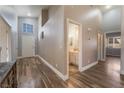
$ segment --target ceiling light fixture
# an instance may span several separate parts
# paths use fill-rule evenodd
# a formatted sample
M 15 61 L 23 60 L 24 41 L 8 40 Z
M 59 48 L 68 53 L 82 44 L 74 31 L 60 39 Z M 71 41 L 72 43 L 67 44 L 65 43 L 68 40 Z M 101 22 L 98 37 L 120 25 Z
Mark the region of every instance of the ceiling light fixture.
M 109 9 L 113 6 L 109 5 L 108 5 L 104 8 Z
M 27 16 L 31 16 L 31 13 L 28 13 Z

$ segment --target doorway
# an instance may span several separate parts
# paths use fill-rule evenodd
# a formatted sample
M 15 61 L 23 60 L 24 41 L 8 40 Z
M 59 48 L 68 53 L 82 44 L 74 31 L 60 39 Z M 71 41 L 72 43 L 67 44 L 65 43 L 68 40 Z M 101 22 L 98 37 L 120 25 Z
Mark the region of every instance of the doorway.
M 81 31 L 81 24 L 70 19 L 67 19 L 67 31 L 68 29 L 67 33 L 68 31 L 67 36 L 67 60 L 68 58 L 67 62 L 68 72 L 68 77 L 78 72 L 79 71 L 80 71 L 82 61 L 81 57 L 82 59 L 81 54 L 82 56 L 81 51 L 82 47 L 81 49 L 82 40 L 81 35 L 82 34 Z
M 106 57 L 116 57 L 120 58 L 121 56 L 121 32 L 109 32 L 107 33 L 106 34 Z
M 105 36 L 103 32 L 98 32 L 97 37 L 98 40 L 97 41 L 98 45 L 97 43 L 98 47 L 97 45 L 98 49 L 98 61 L 105 61 L 106 56 L 105 55 Z
M 37 55 L 37 50 L 38 48 L 37 49 L 38 45 L 37 47 L 38 42 L 37 44 L 38 36 L 37 38 L 38 32 L 38 27 L 37 29 L 38 23 L 38 22 L 37 18 L 29 17 L 18 17 L 18 58 L 25 57 L 31 57 L 35 55 L 36 53 Z
M 22 57 L 28 57 L 36 55 L 35 54 L 35 46 L 34 37 L 31 35 L 22 35 Z

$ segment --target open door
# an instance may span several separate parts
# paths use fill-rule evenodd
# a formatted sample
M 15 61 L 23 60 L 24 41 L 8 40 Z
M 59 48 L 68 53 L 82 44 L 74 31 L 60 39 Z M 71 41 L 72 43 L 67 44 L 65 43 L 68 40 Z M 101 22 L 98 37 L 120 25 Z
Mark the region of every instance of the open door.
M 80 70 L 82 66 L 82 37 L 81 39 L 82 34 L 81 31 L 82 33 L 81 28 L 81 24 L 70 19 L 67 19 L 67 65 L 68 73 L 67 71 L 68 77 L 74 74 L 79 71 L 80 71 Z

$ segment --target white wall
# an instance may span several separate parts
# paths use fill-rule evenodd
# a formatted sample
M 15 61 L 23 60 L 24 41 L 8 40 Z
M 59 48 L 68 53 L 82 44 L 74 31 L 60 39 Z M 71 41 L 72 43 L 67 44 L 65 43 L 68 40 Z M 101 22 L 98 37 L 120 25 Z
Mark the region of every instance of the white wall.
M 123 74 L 124 76 L 124 5 L 122 8 L 122 16 L 121 21 L 122 19 L 121 24 L 121 74 Z
M 17 55 L 17 46 L 18 48 L 17 39 L 18 41 L 17 36 L 18 36 L 17 33 L 17 17 L 14 11 L 14 10 L 9 8 L 9 9 L 6 7 L 0 7 L 0 14 L 7 22 L 11 27 L 12 31 L 11 29 L 12 33 L 11 31 L 12 38 L 11 36 L 12 42 L 12 60 L 15 60 Z
M 102 28 L 104 32 L 115 32 L 119 31 L 120 33 L 121 29 L 121 7 L 116 7 L 112 9 L 108 11 L 107 10 L 104 14 L 103 12 L 103 15 Z

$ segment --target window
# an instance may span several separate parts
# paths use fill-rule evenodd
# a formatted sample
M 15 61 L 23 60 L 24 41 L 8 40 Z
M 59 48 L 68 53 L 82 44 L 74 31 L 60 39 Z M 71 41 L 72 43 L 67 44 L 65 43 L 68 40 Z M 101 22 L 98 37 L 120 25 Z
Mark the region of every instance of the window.
M 23 23 L 23 32 L 26 33 L 33 33 L 33 25 L 29 24 Z
M 108 40 L 108 46 L 106 47 L 111 48 L 121 48 L 121 41 L 120 37 L 109 37 Z

